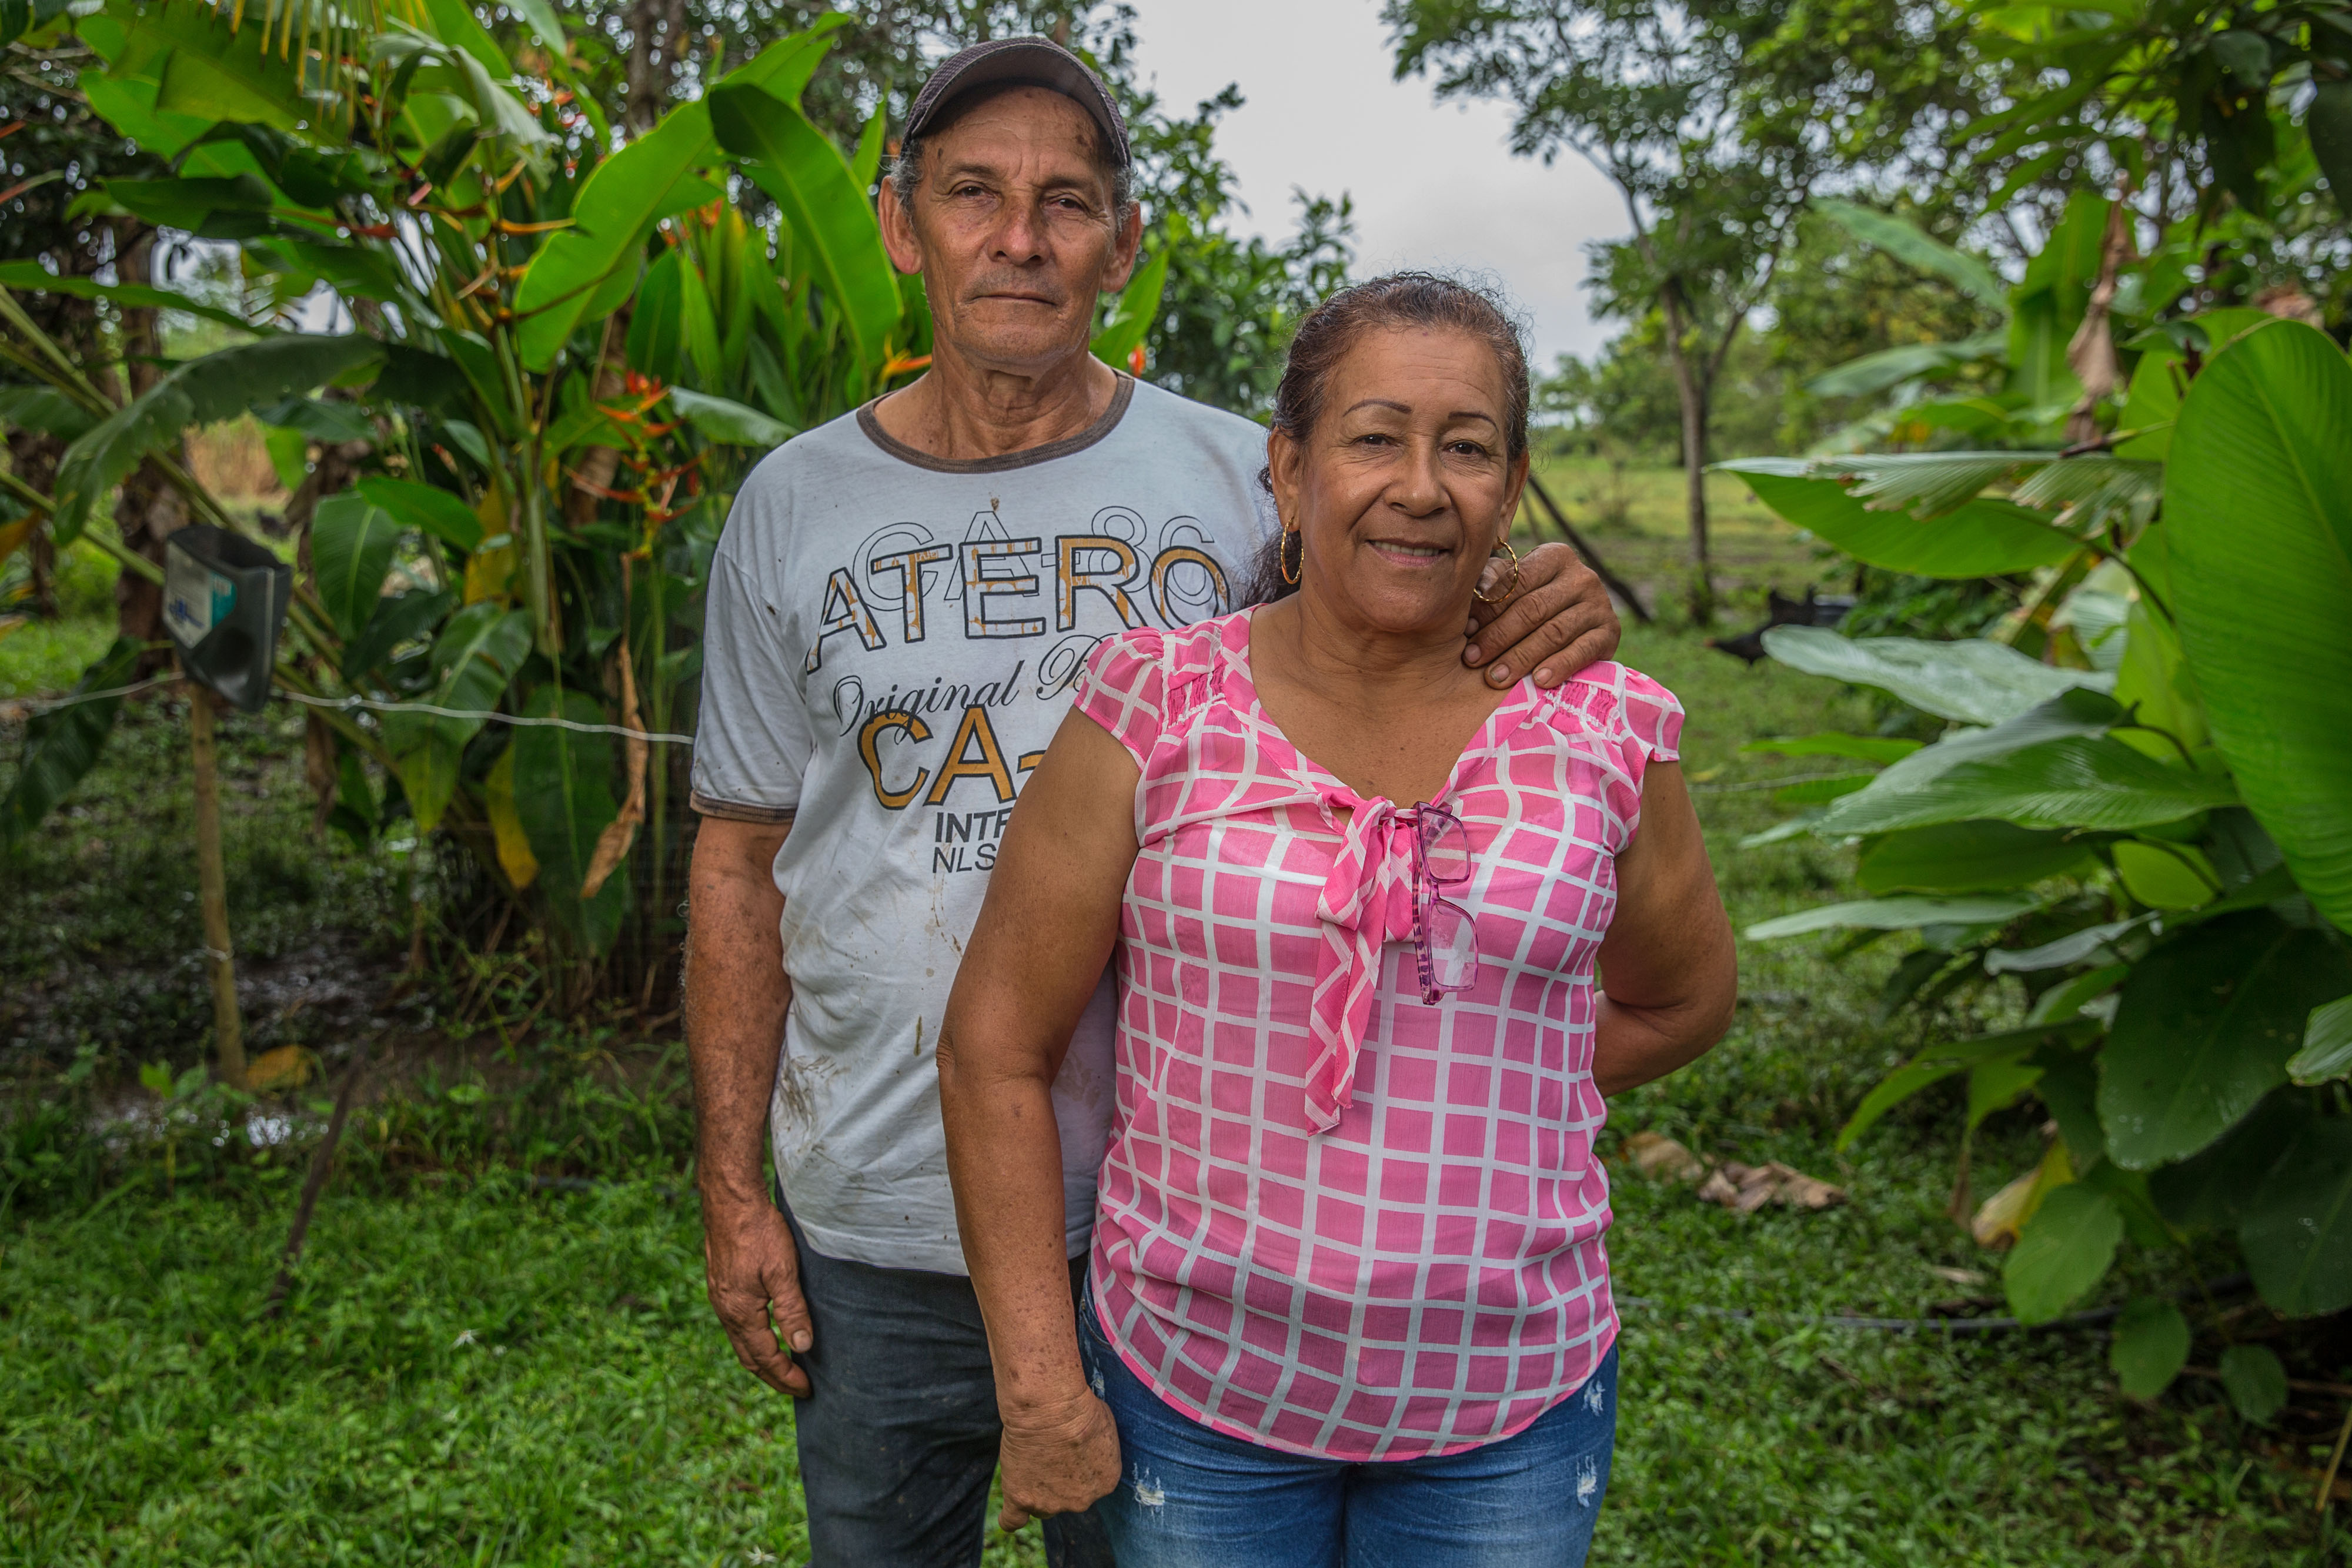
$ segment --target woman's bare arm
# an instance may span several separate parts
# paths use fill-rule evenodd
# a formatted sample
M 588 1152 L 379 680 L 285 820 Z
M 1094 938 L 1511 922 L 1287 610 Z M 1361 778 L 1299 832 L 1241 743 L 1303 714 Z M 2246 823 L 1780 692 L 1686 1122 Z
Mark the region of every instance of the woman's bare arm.
M 1071 713 L 1022 793 L 994 865 L 983 909 L 960 966 L 936 1051 L 950 1169 L 964 1253 L 986 1322 L 1005 1434 L 1003 1454 L 1005 1524 L 1013 1529 L 1030 1515 L 1080 1511 L 1118 1482 L 1118 1439 L 1107 1409 L 1087 1386 L 1079 1362 L 1065 1249 L 1065 1205 L 1058 1132 L 1050 1091 L 1073 1031 L 1113 952 L 1124 887 L 1137 854 L 1133 809 L 1139 768 L 1121 746 L 1090 718 Z
M 1599 955 L 1602 989 L 1593 1071 L 1603 1095 L 1615 1095 L 1677 1070 L 1712 1048 L 1728 1027 L 1737 994 L 1737 967 L 1731 933 L 1679 765 L 1654 762 L 1644 771 L 1641 821 L 1634 840 L 1617 858 L 1618 904 Z

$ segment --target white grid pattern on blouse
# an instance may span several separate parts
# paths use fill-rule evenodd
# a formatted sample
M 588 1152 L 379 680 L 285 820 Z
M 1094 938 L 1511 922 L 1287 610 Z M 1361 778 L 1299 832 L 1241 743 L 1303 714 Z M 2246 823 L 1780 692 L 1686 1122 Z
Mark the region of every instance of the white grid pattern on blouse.
M 1607 664 L 1548 694 L 1523 681 L 1471 744 L 1441 798 L 1470 832 L 1475 879 L 1447 894 L 1474 915 L 1482 960 L 1477 988 L 1423 1005 L 1412 956 L 1409 860 L 1348 869 L 1341 847 L 1351 824 L 1372 857 L 1410 857 L 1406 833 L 1363 831 L 1391 802 L 1364 800 L 1295 750 L 1259 709 L 1248 671 L 1247 612 L 1174 632 L 1134 632 L 1097 648 L 1077 704 L 1138 757 L 1138 859 L 1123 901 L 1118 1114 L 1103 1169 L 1092 1278 L 1098 1319 L 1125 1360 L 1168 1402 L 1222 1431 L 1280 1449 L 1352 1460 L 1456 1451 L 1515 1433 L 1582 1384 L 1615 1339 L 1603 1237 L 1611 1219 L 1605 1175 L 1591 1151 L 1606 1110 L 1591 1079 L 1594 953 L 1614 905 L 1614 854 L 1632 837 L 1647 760 L 1674 760 L 1682 712 L 1671 695 L 1639 674 Z M 1350 961 L 1325 927 L 1339 878 L 1375 877 L 1356 948 L 1379 972 L 1336 1125 L 1318 1132 L 1316 1008 L 1339 1005 L 1330 965 Z

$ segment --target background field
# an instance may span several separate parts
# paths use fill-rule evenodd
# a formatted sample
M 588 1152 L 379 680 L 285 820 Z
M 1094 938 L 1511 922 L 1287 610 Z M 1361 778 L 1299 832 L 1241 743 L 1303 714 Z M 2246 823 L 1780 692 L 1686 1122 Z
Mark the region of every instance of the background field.
M 227 721 L 231 889 L 255 1051 L 296 1043 L 337 1064 L 367 1044 L 390 1060 L 357 1118 L 283 1316 L 259 1314 L 322 1105 L 315 1083 L 242 1129 L 134 1082 L 141 1065 L 196 1066 L 209 1021 L 197 949 L 183 711 L 158 701 L 132 707 L 102 767 L 9 870 L 0 909 L 0 1056 L 25 1106 L 37 1088 L 61 1112 L 11 1123 L 0 1271 L 0 1563 L 793 1563 L 803 1551 L 786 1404 L 736 1368 L 703 1303 L 681 1054 L 671 1024 L 619 1014 L 559 1028 L 535 1009 L 514 956 L 461 956 L 404 984 L 411 847 L 396 841 L 366 856 L 311 832 L 298 718 L 279 709 Z M 1633 1129 L 1664 1131 L 1711 1158 L 1780 1160 L 1845 1186 L 1853 1202 L 1824 1213 L 1736 1216 L 1619 1168 L 1612 1259 L 1625 1310 L 1625 1393 L 1617 1467 L 1593 1560 L 1626 1563 L 2340 1563 L 2352 1542 L 2310 1506 L 2338 1406 L 2299 1401 L 2270 1432 L 2244 1427 L 2193 1376 L 2153 1406 L 2115 1394 L 2094 1332 L 1967 1338 L 1852 1332 L 1770 1314 L 2000 1312 L 1999 1264 L 1946 1218 L 1957 1151 L 1958 1092 L 1924 1095 L 1838 1157 L 1833 1135 L 1861 1093 L 1920 1036 L 2002 1023 L 2001 1009 L 1884 1027 L 1872 1006 L 1893 952 L 1832 964 L 1823 937 L 1742 949 L 1743 998 L 1731 1038 L 1693 1070 L 1617 1102 L 1604 1151 Z M 1850 871 L 1840 852 L 1805 840 L 1743 852 L 1735 841 L 1775 820 L 1770 788 L 1836 766 L 1739 755 L 1748 738 L 1875 724 L 1866 702 L 1768 663 L 1751 670 L 1672 624 L 1680 559 L 1677 475 L 1561 462 L 1546 479 L 1670 624 L 1629 631 L 1623 656 L 1674 686 L 1689 708 L 1686 765 L 1736 925 L 1835 897 Z M 1811 547 L 1725 488 L 1718 528 L 1735 630 L 1770 582 L 1794 593 L 1821 569 Z M 104 610 L 85 603 L 68 622 L 0 641 L 0 695 L 54 688 L 108 634 Z M 1973 1151 L 1979 1196 L 2040 1155 L 2040 1128 L 2015 1112 L 1988 1124 Z M 1033 1531 L 992 1546 L 992 1563 L 1042 1562 Z M 16 765 L 23 723 L 0 717 L 0 773 Z M 78 1137 L 65 1114 L 98 1118 L 104 1140 Z

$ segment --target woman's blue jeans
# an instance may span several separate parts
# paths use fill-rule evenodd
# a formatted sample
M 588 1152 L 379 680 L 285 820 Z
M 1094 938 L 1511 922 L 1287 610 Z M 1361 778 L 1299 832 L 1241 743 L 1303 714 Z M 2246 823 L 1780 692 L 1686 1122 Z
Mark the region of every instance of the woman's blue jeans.
M 1108 1529 L 1118 1568 L 1576 1568 L 1585 1561 L 1609 1479 L 1617 1415 L 1618 1356 L 1614 1347 L 1584 1386 L 1515 1436 L 1461 1453 L 1417 1459 L 1356 1463 L 1293 1455 L 1222 1435 L 1168 1406 L 1130 1371 L 1101 1333 L 1088 1300 L 1081 1312 L 1081 1350 L 1089 1379 L 1116 1416 L 1122 1453 L 1123 1480 L 1094 1511 Z

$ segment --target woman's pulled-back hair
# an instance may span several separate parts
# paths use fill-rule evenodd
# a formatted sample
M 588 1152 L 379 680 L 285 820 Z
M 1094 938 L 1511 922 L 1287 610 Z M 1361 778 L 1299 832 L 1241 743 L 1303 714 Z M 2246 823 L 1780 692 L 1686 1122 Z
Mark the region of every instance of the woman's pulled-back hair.
M 1420 270 L 1390 274 L 1340 289 L 1307 312 L 1291 343 L 1270 416 L 1271 427 L 1297 442 L 1306 442 L 1323 413 L 1328 382 L 1338 365 L 1367 333 L 1378 330 L 1459 330 L 1484 342 L 1494 354 L 1506 390 L 1505 431 L 1508 456 L 1516 462 L 1528 448 L 1529 376 L 1520 328 L 1494 291 Z M 1283 579 L 1281 555 L 1283 538 L 1278 532 L 1262 549 L 1255 564 L 1254 602 L 1269 602 L 1298 591 Z M 1270 466 L 1259 475 L 1260 485 L 1271 492 Z

